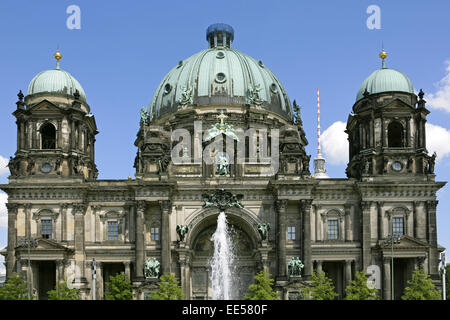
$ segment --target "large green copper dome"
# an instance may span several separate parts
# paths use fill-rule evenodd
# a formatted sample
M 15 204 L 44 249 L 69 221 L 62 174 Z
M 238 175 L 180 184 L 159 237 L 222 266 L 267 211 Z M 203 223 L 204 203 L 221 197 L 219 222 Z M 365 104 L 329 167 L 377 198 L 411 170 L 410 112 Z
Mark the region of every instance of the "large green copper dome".
M 207 37 L 209 48 L 199 52 L 180 62 L 165 76 L 155 92 L 152 100 L 146 109 L 152 119 L 156 118 L 164 114 L 175 111 L 182 105 L 186 104 L 205 105 L 219 105 L 217 106 L 255 104 L 289 118 L 292 117 L 292 107 L 285 89 L 276 76 L 263 63 L 231 47 L 234 36 L 234 29 L 225 24 L 214 24 L 207 29 Z
M 55 69 L 48 70 L 41 72 L 32 79 L 28 87 L 28 95 L 47 92 L 50 93 L 59 93 L 63 94 L 72 95 L 78 90 L 80 95 L 80 100 L 86 101 L 86 96 L 84 91 L 80 83 L 68 72 L 57 68 Z
M 384 92 L 401 92 L 414 93 L 414 89 L 411 81 L 405 74 L 400 71 L 384 67 L 380 69 L 375 71 L 364 81 L 359 90 L 357 94 L 356 101 L 358 101 L 364 97 L 364 93 L 367 89 L 368 94 L 374 94 Z

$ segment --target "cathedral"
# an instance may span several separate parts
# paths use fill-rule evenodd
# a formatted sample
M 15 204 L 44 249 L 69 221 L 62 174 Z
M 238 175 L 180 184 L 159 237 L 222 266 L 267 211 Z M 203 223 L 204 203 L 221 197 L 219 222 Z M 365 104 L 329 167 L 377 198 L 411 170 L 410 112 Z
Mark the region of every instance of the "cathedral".
M 282 83 L 266 65 L 233 47 L 234 29 L 227 24 L 213 24 L 207 28 L 205 49 L 178 63 L 164 76 L 147 107 L 140 110 L 140 124 L 136 140 L 135 177 L 121 180 L 99 180 L 95 157 L 96 126 L 95 106 L 91 107 L 82 86 L 71 74 L 60 67 L 61 53 L 55 52 L 56 68 L 39 73 L 31 80 L 26 96 L 20 91 L 13 115 L 17 125 L 17 150 L 9 163 L 9 182 L 0 186 L 8 196 L 8 244 L 0 253 L 5 257 L 7 277 L 19 272 L 28 281 L 37 299 L 48 299 L 47 293 L 61 280 L 80 290 L 82 299 L 103 299 L 110 276 L 123 272 L 131 281 L 136 299 L 149 299 L 149 293 L 157 287 L 158 276 L 171 273 L 179 279 L 186 299 L 211 299 L 210 260 L 214 247 L 211 237 L 216 228 L 219 212 L 225 210 L 234 245 L 234 275 L 238 283 L 235 299 L 242 298 L 257 271 L 266 270 L 274 279 L 275 288 L 283 299 L 297 299 L 301 288 L 308 282 L 314 270 L 322 270 L 332 279 L 340 299 L 345 298 L 345 288 L 362 269 L 383 300 L 400 299 L 414 268 L 423 267 L 439 289 L 439 255 L 444 249 L 437 244 L 436 193 L 446 182 L 435 182 L 434 167 L 436 155 L 427 154 L 425 125 L 428 112 L 422 90 L 416 95 L 411 81 L 404 73 L 386 66 L 387 52 L 380 53 L 382 65 L 362 82 L 353 106 L 348 106 L 347 132 L 349 144 L 349 160 L 345 179 L 328 178 L 320 148 L 310 171 L 310 156 L 304 151 L 308 142 L 303 128 L 299 104 L 290 100 Z

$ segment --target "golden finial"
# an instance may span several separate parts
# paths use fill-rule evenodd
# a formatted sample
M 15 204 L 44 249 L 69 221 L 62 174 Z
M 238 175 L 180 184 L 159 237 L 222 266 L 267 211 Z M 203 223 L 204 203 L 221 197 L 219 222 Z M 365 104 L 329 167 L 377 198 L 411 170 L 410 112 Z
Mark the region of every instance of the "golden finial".
M 54 57 L 57 61 L 57 67 L 55 68 L 59 69 L 59 61 L 62 57 L 61 53 L 59 51 L 59 49 L 55 52 Z
M 382 60 L 382 68 L 385 68 L 385 60 L 387 56 L 387 53 L 383 48 L 382 51 L 379 55 L 379 56 Z

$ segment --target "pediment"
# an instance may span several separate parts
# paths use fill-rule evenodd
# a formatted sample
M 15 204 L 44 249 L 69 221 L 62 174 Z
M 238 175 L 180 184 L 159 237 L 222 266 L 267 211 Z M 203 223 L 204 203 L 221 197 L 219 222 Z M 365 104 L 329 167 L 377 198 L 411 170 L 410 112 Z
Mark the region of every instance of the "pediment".
M 42 100 L 42 101 L 32 106 L 28 111 L 33 113 L 37 113 L 41 112 L 45 113 L 54 112 L 58 112 L 60 111 L 60 107 L 51 102 L 47 100 Z
M 398 244 L 394 244 L 394 249 L 409 248 L 419 248 L 417 247 L 428 248 L 430 244 L 427 243 L 412 237 L 405 235 L 404 235 Z M 384 244 L 381 240 L 380 247 L 384 249 L 388 249 L 392 247 L 391 246 L 390 244 Z
M 67 248 L 67 247 L 60 244 L 55 241 L 41 238 L 37 240 L 37 247 L 32 249 L 33 251 L 38 250 L 36 251 L 43 250 L 49 250 L 56 251 L 54 250 L 67 251 L 72 251 L 72 249 Z M 27 248 L 26 247 L 22 247 L 19 245 L 18 249 L 21 250 L 27 250 Z
M 411 112 L 414 108 L 410 105 L 401 99 L 400 98 L 396 98 L 396 99 L 391 100 L 382 106 L 383 111 L 404 112 Z

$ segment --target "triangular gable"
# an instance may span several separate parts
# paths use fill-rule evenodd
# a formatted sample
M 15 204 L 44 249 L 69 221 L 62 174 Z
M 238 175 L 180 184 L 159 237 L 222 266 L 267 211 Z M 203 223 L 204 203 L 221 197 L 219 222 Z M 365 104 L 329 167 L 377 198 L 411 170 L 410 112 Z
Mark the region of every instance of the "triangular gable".
M 415 108 L 411 106 L 401 99 L 397 98 L 395 99 L 390 101 L 383 105 L 381 108 L 383 108 L 383 111 L 390 111 L 388 110 L 397 111 L 403 111 L 410 112 L 410 111 Z
M 400 243 L 396 244 L 394 244 L 394 248 L 407 248 L 416 247 L 414 248 L 421 247 L 428 248 L 429 244 L 427 243 L 412 237 L 405 235 L 401 237 Z M 390 244 L 385 244 L 382 240 L 380 246 L 380 247 L 384 249 L 392 248 Z
M 53 103 L 45 99 L 40 102 L 32 106 L 32 107 L 28 109 L 26 110 L 33 113 L 38 112 L 49 112 L 60 111 L 61 108 Z
M 38 243 L 37 247 L 32 249 L 33 250 L 57 250 L 70 251 L 74 251 L 60 244 L 55 241 L 47 239 L 41 239 L 43 238 L 39 239 L 38 238 Z M 28 250 L 26 249 L 28 248 L 19 246 L 17 249 Z

